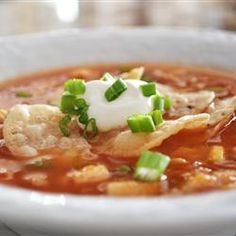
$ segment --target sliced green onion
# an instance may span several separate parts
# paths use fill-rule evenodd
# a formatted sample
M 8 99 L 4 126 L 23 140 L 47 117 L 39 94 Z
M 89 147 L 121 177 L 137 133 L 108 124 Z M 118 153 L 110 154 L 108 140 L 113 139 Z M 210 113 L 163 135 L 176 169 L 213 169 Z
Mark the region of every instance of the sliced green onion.
M 77 110 L 77 114 L 81 114 L 85 112 L 87 112 L 89 106 L 88 105 L 85 100 L 86 99 L 81 98 L 77 98 L 79 99 L 76 99 L 75 104 L 75 110 Z
M 108 102 L 110 102 L 114 100 L 120 96 L 126 89 L 127 91 L 127 86 L 125 82 L 121 79 L 120 78 L 116 80 L 111 86 L 111 87 L 108 88 L 105 93 L 105 97 Z
M 130 129 L 133 133 L 144 132 L 148 133 L 153 132 L 156 130 L 155 125 L 152 119 L 151 115 L 135 115 L 130 117 L 129 117 L 127 121 L 128 125 Z
M 114 100 L 118 97 L 116 92 L 111 86 L 110 89 L 109 87 L 107 91 L 106 89 L 105 96 L 106 100 L 109 101 L 109 102 Z
M 18 91 L 14 94 L 18 97 L 22 97 L 25 98 L 32 97 L 32 94 L 28 92 L 24 91 Z
M 88 109 L 88 105 L 84 99 L 82 98 L 76 98 L 76 96 L 65 92 L 62 97 L 60 107 L 61 111 L 66 114 L 75 115 L 79 115 L 84 112 L 84 111 Z
M 101 80 L 104 81 L 113 81 L 114 79 L 114 78 L 110 73 L 106 73 L 102 76 Z
M 136 165 L 134 177 L 139 180 L 144 181 L 154 181 L 159 180 L 162 174 L 163 174 L 167 167 L 170 161 L 169 157 L 163 154 L 156 152 L 144 151 L 141 155 Z
M 89 118 L 87 112 L 85 112 L 81 114 L 79 118 L 79 122 L 82 124 L 86 125 L 88 122 Z
M 165 98 L 164 96 L 164 108 L 165 110 L 169 110 L 171 108 L 172 104 L 172 99 L 171 101 L 170 97 L 166 96 Z
M 152 116 L 153 121 L 156 126 L 161 125 L 159 124 L 163 123 L 163 121 L 162 112 L 159 110 L 155 110 L 149 114 Z
M 73 95 L 81 95 L 85 93 L 86 89 L 86 88 L 85 84 L 83 80 L 75 79 L 71 79 L 73 80 L 68 80 L 64 85 L 64 90 L 67 91 Z
M 155 110 L 159 110 L 163 112 L 165 107 L 165 101 L 164 97 L 162 97 L 158 95 L 157 95 L 153 97 L 153 109 Z
M 61 101 L 60 108 L 63 113 L 73 114 L 77 113 L 75 112 L 76 102 L 76 96 L 68 93 L 64 93 L 61 99 Z
M 98 131 L 96 124 L 96 120 L 94 118 L 90 118 L 87 123 L 84 129 L 83 136 L 87 139 L 89 139 L 93 138 L 97 135 Z
M 144 85 L 139 86 L 141 87 L 140 88 L 142 92 L 142 93 L 145 97 L 149 97 L 156 94 L 156 84 L 154 83 L 148 83 Z
M 60 108 L 63 113 L 73 113 L 75 109 L 76 96 L 66 93 L 64 93 L 61 99 L 61 101 Z
M 67 115 L 63 117 L 59 122 L 59 127 L 63 135 L 67 137 L 70 136 L 69 125 L 71 121 L 71 119 L 72 119 L 70 115 Z
M 124 165 L 126 164 L 122 165 L 118 168 L 119 173 L 120 172 L 127 173 L 132 172 L 132 168 L 128 165 Z

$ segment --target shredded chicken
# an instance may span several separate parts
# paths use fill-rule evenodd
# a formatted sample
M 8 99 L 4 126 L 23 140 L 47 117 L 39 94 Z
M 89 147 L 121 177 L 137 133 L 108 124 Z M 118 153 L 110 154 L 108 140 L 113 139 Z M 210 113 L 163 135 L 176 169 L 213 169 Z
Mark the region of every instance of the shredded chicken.
M 59 128 L 58 124 L 63 115 L 57 107 L 45 105 L 15 105 L 9 112 L 4 122 L 3 134 L 5 139 L 6 145 L 11 152 L 15 155 L 29 157 L 36 156 L 39 152 L 39 150 L 47 149 L 57 147 L 64 149 L 69 149 L 73 147 L 77 147 L 81 152 L 85 152 L 87 156 L 90 152 L 90 146 L 85 139 L 79 136 L 79 131 L 74 128 L 75 133 L 68 137 L 64 137 Z
M 23 166 L 18 162 L 16 161 L 5 159 L 0 159 L 0 174 L 11 173 L 15 173 L 21 170 Z
M 24 180 L 31 183 L 32 185 L 40 187 L 38 186 L 46 186 L 48 183 L 47 177 L 48 179 L 48 177 L 46 173 L 36 172 L 31 172 L 33 173 L 28 173 L 23 176 L 23 180 Z
M 177 133 L 183 129 L 193 129 L 206 126 L 209 120 L 209 114 L 203 113 L 202 114 L 187 116 L 182 117 L 176 120 L 170 120 L 163 123 L 155 132 L 151 133 L 133 133 L 129 130 L 121 132 L 117 135 L 102 145 L 99 145 L 98 152 L 109 155 L 122 157 L 139 156 L 143 151 L 151 149 L 160 145 L 164 140 Z
M 103 165 L 90 165 L 86 166 L 80 170 L 74 170 L 69 173 L 67 175 L 73 179 L 75 183 L 79 184 L 90 183 L 94 183 L 102 181 L 109 179 L 110 175 L 109 170 Z
M 215 97 L 215 93 L 210 91 L 201 91 L 195 92 L 181 93 L 176 91 L 172 88 L 168 86 L 161 84 L 158 83 L 157 86 L 158 91 L 162 94 L 171 98 L 172 103 L 172 107 L 168 112 L 169 116 L 172 117 L 180 117 L 185 115 L 198 114 L 202 112 L 208 107 L 210 103 L 212 103 Z
M 225 189 L 230 188 L 233 186 L 235 187 L 236 181 L 236 171 L 234 170 L 217 170 L 219 171 L 214 171 L 211 173 L 204 173 L 197 171 L 195 174 L 190 176 L 187 180 L 182 190 L 187 193 L 195 191 L 201 191 L 218 188 L 222 186 L 224 186 Z
M 115 196 L 152 196 L 157 194 L 158 192 L 159 183 L 157 182 L 150 183 L 146 183 L 134 181 L 122 181 L 118 182 L 110 182 L 107 187 L 107 191 L 108 195 Z

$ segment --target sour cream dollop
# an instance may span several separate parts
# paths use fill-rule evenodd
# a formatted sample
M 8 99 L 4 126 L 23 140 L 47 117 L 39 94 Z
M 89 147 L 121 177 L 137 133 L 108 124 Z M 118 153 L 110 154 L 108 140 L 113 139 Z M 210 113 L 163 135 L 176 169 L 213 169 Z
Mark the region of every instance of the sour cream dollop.
M 89 104 L 88 115 L 91 118 L 95 118 L 98 130 L 103 132 L 108 131 L 112 129 L 125 127 L 127 124 L 127 119 L 131 116 L 137 114 L 145 114 L 153 110 L 152 97 L 145 97 L 142 93 L 140 89 L 140 85 L 148 84 L 147 82 L 138 80 L 125 80 L 127 86 L 127 90 L 122 93 L 118 98 L 113 101 L 109 102 L 106 99 L 104 95 L 106 90 L 111 86 L 114 81 L 93 80 L 86 83 L 86 91 L 83 96 L 87 103 Z

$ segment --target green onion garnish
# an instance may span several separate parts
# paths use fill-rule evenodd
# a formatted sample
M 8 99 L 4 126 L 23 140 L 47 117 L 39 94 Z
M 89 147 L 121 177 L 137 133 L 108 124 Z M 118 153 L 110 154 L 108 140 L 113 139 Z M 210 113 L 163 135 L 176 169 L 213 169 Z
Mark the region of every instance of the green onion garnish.
M 84 129 L 83 136 L 87 139 L 89 139 L 93 138 L 97 135 L 98 131 L 96 124 L 96 120 L 94 118 L 90 118 L 87 123 Z
M 67 115 L 63 117 L 59 122 L 59 127 L 63 135 L 67 137 L 70 135 L 69 126 L 70 123 L 72 118 L 71 117 L 70 115 Z
M 28 92 L 24 91 L 18 91 L 14 94 L 18 97 L 22 97 L 25 98 L 32 97 L 32 94 Z
M 105 97 L 108 102 L 110 102 L 114 100 L 120 96 L 126 89 L 127 91 L 127 86 L 125 82 L 121 79 L 120 78 L 116 80 L 111 86 L 111 87 L 108 88 L 105 93 Z
M 86 125 L 88 122 L 89 118 L 87 112 L 86 111 L 82 113 L 79 117 L 79 122 L 82 124 Z
M 154 122 L 151 115 L 136 115 L 129 117 L 127 121 L 128 125 L 130 129 L 133 133 L 144 132 L 148 133 L 153 132 L 156 130 Z
M 79 99 L 76 99 L 75 104 L 75 109 L 79 115 L 85 113 L 83 112 L 87 112 L 89 106 L 88 105 L 85 100 L 86 99 L 81 98 L 77 98 Z
M 85 111 L 88 107 L 88 105 L 84 99 L 82 98 L 76 98 L 76 96 L 65 92 L 62 97 L 60 107 L 61 111 L 66 114 L 75 115 L 79 115 Z
M 148 83 L 144 85 L 139 86 L 141 87 L 140 88 L 142 92 L 142 93 L 145 97 L 149 97 L 156 94 L 156 84 L 154 83 Z
M 155 110 L 149 114 L 152 116 L 153 121 L 156 126 L 162 124 L 160 123 L 164 123 L 163 122 L 162 112 L 159 110 Z
M 74 114 L 76 114 L 75 108 L 76 106 L 76 96 L 68 93 L 64 93 L 61 99 L 61 101 L 60 108 L 63 113 Z
M 165 101 L 164 97 L 162 97 L 158 95 L 157 95 L 153 97 L 153 106 L 154 110 L 159 110 L 163 112 L 165 108 Z
M 85 93 L 86 89 L 86 88 L 85 84 L 83 80 L 75 79 L 71 79 L 73 80 L 68 80 L 64 85 L 64 91 L 66 91 L 73 95 L 81 95 Z
M 136 165 L 134 177 L 139 180 L 144 181 L 154 181 L 159 180 L 162 174 L 163 174 L 167 167 L 170 161 L 169 157 L 163 154 L 156 152 L 144 151 L 141 155 Z
M 171 101 L 170 97 L 166 96 L 165 98 L 164 96 L 164 108 L 165 110 L 169 110 L 171 108 L 172 104 L 172 99 Z
M 114 79 L 114 78 L 110 73 L 106 73 L 102 76 L 101 80 L 104 81 L 113 81 Z
M 124 165 L 126 164 L 120 166 L 120 168 L 119 166 L 117 170 L 120 172 L 127 173 L 132 172 L 132 168 L 128 165 Z

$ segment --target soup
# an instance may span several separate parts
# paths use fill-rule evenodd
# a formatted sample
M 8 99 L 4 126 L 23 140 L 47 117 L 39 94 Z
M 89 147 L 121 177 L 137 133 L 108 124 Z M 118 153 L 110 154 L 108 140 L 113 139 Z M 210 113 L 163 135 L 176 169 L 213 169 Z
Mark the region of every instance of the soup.
M 236 75 L 207 69 L 175 65 L 161 65 L 141 64 L 139 65 L 112 65 L 82 66 L 33 75 L 4 82 L 0 87 L 0 183 L 19 187 L 48 192 L 84 195 L 133 196 L 181 195 L 218 190 L 236 189 L 236 121 L 235 117 L 236 99 Z

